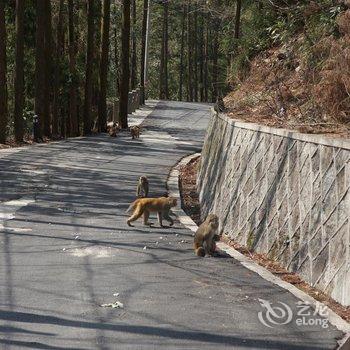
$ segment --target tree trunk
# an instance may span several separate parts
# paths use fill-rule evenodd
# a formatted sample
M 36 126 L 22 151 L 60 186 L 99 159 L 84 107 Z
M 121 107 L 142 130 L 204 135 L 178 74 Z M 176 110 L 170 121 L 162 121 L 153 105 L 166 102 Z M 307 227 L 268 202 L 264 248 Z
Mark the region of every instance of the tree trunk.
M 106 133 L 107 127 L 107 107 L 106 103 L 107 85 L 108 66 L 109 46 L 110 15 L 110 0 L 103 0 L 103 18 L 101 31 L 102 33 L 101 49 L 100 70 L 100 89 L 98 114 L 99 122 L 99 130 Z
M 6 131 L 8 115 L 7 102 L 7 83 L 6 76 L 7 72 L 6 51 L 6 35 L 5 12 L 5 0 L 0 0 L 0 143 L 5 143 L 6 139 Z
M 183 97 L 183 87 L 184 67 L 184 49 L 185 39 L 186 19 L 186 6 L 187 5 L 183 4 L 183 11 L 182 22 L 181 41 L 180 55 L 179 80 L 179 88 L 178 97 L 179 101 L 182 101 Z
M 56 136 L 59 134 L 59 85 L 60 76 L 62 73 L 60 67 L 61 62 L 61 58 L 63 54 L 63 43 L 64 39 L 63 24 L 63 20 L 64 0 L 60 0 L 59 6 L 59 10 L 57 26 L 57 35 L 55 55 L 56 63 L 55 61 L 54 74 L 53 95 L 52 132 L 53 135 Z
M 45 64 L 46 66 L 45 57 L 45 18 L 44 20 L 45 12 L 45 2 L 41 0 L 37 0 L 36 5 L 36 43 L 35 66 L 35 113 L 39 119 L 39 124 L 36 136 L 41 139 L 42 134 L 45 116 L 45 112 L 44 105 L 45 104 L 44 97 L 45 77 L 46 73 Z
M 200 30 L 199 51 L 199 86 L 200 102 L 204 102 L 204 52 L 204 19 L 203 14 L 202 12 L 200 16 L 201 20 Z
M 194 13 L 194 23 L 193 36 L 194 56 L 194 84 L 193 88 L 194 92 L 194 101 L 198 101 L 198 52 L 198 37 L 197 33 L 198 29 L 198 17 L 197 8 Z
M 116 71 L 116 86 L 115 84 L 116 92 L 116 98 L 119 98 L 120 94 L 120 73 L 119 58 L 118 41 L 119 43 L 117 32 L 117 27 L 115 27 L 114 30 L 114 39 L 115 41 L 114 46 L 115 44 L 114 51 L 114 56 Z
M 188 93 L 187 100 L 189 101 L 193 101 L 193 92 L 192 77 L 193 73 L 192 62 L 192 42 L 191 37 L 192 33 L 191 22 L 191 11 L 190 0 L 188 0 L 187 9 L 187 36 L 188 56 L 188 85 L 187 89 Z
M 240 27 L 241 9 L 241 0 L 235 0 L 237 1 L 236 8 L 235 25 L 235 31 L 234 35 L 235 39 L 239 39 L 240 33 Z
M 168 2 L 163 2 L 163 18 L 162 39 L 161 58 L 160 73 L 160 99 L 169 99 L 168 84 Z
M 121 75 L 120 98 L 120 126 L 124 129 L 128 127 L 128 101 L 129 83 L 130 73 L 129 64 L 130 42 L 130 0 L 123 0 L 123 8 L 122 31 L 122 46 L 121 69 L 122 67 Z
M 147 27 L 148 7 L 148 1 L 150 0 L 144 0 L 143 9 L 143 15 L 142 30 L 141 59 L 141 64 L 140 79 L 141 85 L 143 88 L 142 100 L 142 104 L 146 103 L 145 102 L 145 72 L 146 66 L 145 68 L 146 48 L 146 43 Z
M 168 17 L 169 19 L 168 12 L 168 0 L 164 3 L 164 30 L 165 28 L 164 35 L 164 85 L 165 99 L 169 99 L 168 77 L 168 58 L 169 54 L 168 45 L 168 36 L 169 38 L 168 31 Z
M 205 102 L 209 102 L 208 88 L 209 84 L 208 73 L 209 73 L 208 68 L 209 45 L 209 34 L 210 20 L 209 13 L 207 13 L 206 16 L 206 21 L 205 28 L 206 26 L 205 35 L 204 55 L 204 76 L 203 80 L 204 90 L 204 98 Z
M 88 20 L 88 27 L 87 42 L 85 70 L 85 91 L 84 96 L 83 119 L 83 134 L 87 135 L 91 133 L 92 127 L 91 114 L 92 102 L 93 70 L 93 63 L 94 55 L 93 57 L 94 43 L 94 15 L 95 17 L 94 8 L 94 0 L 88 0 L 88 12 L 87 16 Z
M 132 89 L 136 89 L 137 85 L 137 53 L 136 32 L 136 0 L 132 0 L 132 50 L 131 71 L 131 87 Z
M 45 65 L 44 90 L 44 104 L 43 108 L 44 116 L 43 131 L 43 135 L 49 137 L 51 136 L 51 117 L 50 102 L 52 98 L 52 61 L 52 28 L 51 5 L 51 0 L 43 2 L 45 3 L 44 24 L 45 30 L 45 47 L 44 51 L 45 57 L 44 61 Z
M 23 108 L 24 104 L 24 11 L 25 1 L 21 0 L 16 0 L 16 38 L 15 61 L 14 91 L 15 102 L 14 100 L 14 127 L 15 139 L 18 143 L 23 141 L 24 131 Z M 0 83 L 1 87 L 3 85 Z
M 69 70 L 70 74 L 69 91 L 69 118 L 70 132 L 72 136 L 78 136 L 79 134 L 78 111 L 77 107 L 78 79 L 76 69 L 76 38 L 74 26 L 74 7 L 73 0 L 68 0 L 68 32 L 69 54 Z M 63 125 L 63 118 L 61 118 L 61 122 Z
M 164 91 L 164 63 L 165 53 L 164 55 L 165 47 L 165 23 L 164 18 L 165 8 L 163 8 L 163 21 L 161 41 L 161 48 L 160 67 L 159 86 L 159 99 L 164 99 L 165 92 Z
M 220 20 L 216 18 L 213 22 L 215 30 L 214 31 L 213 45 L 212 60 L 212 102 L 215 103 L 218 96 L 218 83 L 219 85 L 218 78 L 218 64 L 219 44 L 219 40 L 218 36 L 220 24 Z

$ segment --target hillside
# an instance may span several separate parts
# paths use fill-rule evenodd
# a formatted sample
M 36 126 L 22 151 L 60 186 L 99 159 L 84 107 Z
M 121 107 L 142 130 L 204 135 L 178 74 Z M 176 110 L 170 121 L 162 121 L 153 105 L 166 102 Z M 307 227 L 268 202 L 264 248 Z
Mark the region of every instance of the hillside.
M 273 37 L 268 48 L 259 52 L 249 59 L 249 50 L 241 50 L 241 55 L 246 54 L 247 61 L 239 66 L 231 82 L 233 89 L 224 99 L 229 114 L 232 118 L 261 123 L 271 126 L 295 129 L 301 132 L 330 134 L 347 138 L 350 134 L 350 2 L 341 3 L 335 6 L 334 2 L 310 2 L 306 5 L 291 6 L 294 12 L 289 13 L 286 22 L 282 25 L 277 23 L 283 18 L 283 11 L 268 29 Z M 256 40 L 262 40 L 261 36 L 266 35 L 266 30 L 259 33 Z M 245 40 L 243 34 L 241 41 Z

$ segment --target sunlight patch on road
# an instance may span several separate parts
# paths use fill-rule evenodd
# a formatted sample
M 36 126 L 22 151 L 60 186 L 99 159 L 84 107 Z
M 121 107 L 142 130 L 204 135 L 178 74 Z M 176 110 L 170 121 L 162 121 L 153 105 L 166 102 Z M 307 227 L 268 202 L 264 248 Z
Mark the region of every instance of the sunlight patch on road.
M 30 197 L 23 197 L 21 198 L 0 203 L 0 230 L 5 230 L 9 232 L 24 232 L 31 231 L 31 229 L 23 228 L 10 228 L 6 227 L 5 222 L 7 221 L 15 218 L 15 213 L 22 208 L 30 204 L 35 202 L 34 198 Z
M 47 171 L 38 169 L 28 168 L 21 168 L 20 170 L 25 173 L 27 173 L 35 175 L 40 175 L 47 174 Z
M 78 257 L 85 257 L 106 258 L 110 257 L 113 255 L 111 247 L 106 247 L 94 246 L 92 247 L 78 248 L 70 250 L 69 251 L 73 256 Z

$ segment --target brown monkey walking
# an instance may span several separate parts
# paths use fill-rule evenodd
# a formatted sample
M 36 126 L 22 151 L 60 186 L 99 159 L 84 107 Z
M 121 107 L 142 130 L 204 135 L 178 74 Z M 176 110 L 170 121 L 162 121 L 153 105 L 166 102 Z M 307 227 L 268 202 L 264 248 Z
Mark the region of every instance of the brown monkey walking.
M 195 235 L 194 240 L 194 250 L 196 255 L 199 256 L 204 257 L 206 254 L 211 255 L 215 252 L 216 246 L 215 241 L 219 240 L 219 236 L 216 233 L 219 226 L 219 220 L 216 214 L 209 214 L 206 219 L 198 228 Z
M 149 182 L 146 176 L 140 176 L 139 180 L 138 181 L 137 189 L 136 194 L 137 197 L 144 197 L 142 198 L 148 197 L 149 187 Z
M 172 197 L 161 197 L 159 198 L 142 198 L 138 199 L 131 204 L 126 212 L 133 210 L 133 215 L 127 220 L 127 224 L 132 227 L 131 222 L 135 221 L 143 215 L 143 219 L 144 225 L 150 225 L 148 222 L 149 216 L 151 212 L 157 212 L 159 225 L 163 228 L 162 220 L 163 218 L 170 222 L 171 227 L 174 223 L 172 219 L 169 215 L 170 209 L 177 205 L 177 199 Z
M 138 126 L 132 126 L 131 128 L 130 126 L 130 131 L 132 138 L 132 139 L 139 138 L 140 136 L 140 127 Z

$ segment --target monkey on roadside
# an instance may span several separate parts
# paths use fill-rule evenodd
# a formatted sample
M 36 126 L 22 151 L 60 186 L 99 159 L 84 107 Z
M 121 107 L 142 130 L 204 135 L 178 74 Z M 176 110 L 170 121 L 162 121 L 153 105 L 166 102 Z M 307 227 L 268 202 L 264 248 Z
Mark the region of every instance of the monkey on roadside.
M 139 138 L 140 136 L 140 127 L 138 126 L 132 126 L 131 128 L 130 126 L 130 131 L 132 139 Z
M 215 241 L 219 240 L 219 235 L 216 233 L 219 226 L 219 220 L 217 215 L 213 214 L 209 214 L 206 219 L 198 228 L 195 234 L 194 241 L 194 251 L 197 256 L 203 257 L 207 254 L 209 255 L 213 255 L 215 251 L 216 247 Z
M 157 212 L 159 225 L 163 228 L 163 224 L 162 222 L 163 218 L 170 222 L 171 227 L 174 223 L 173 219 L 169 216 L 170 208 L 177 206 L 177 199 L 172 197 L 162 197 L 158 198 L 142 198 L 138 199 L 131 204 L 126 212 L 133 210 L 133 215 L 127 220 L 127 224 L 132 227 L 131 222 L 135 221 L 143 215 L 143 219 L 144 225 L 151 225 L 148 221 L 150 213 L 153 212 Z
M 111 138 L 112 137 L 116 137 L 118 132 L 120 131 L 120 128 L 117 126 L 112 126 L 108 131 L 108 132 Z
M 214 110 L 219 113 L 220 112 L 225 112 L 226 110 L 226 108 L 222 97 L 220 96 L 218 96 L 216 100 L 216 103 L 214 107 Z
M 107 130 L 108 134 L 112 137 L 116 137 L 118 132 L 120 131 L 120 127 L 119 127 L 118 123 L 114 122 L 111 122 L 107 123 Z
M 142 198 L 148 197 L 149 188 L 149 184 L 148 180 L 146 176 L 140 176 L 139 180 L 138 181 L 137 189 L 136 194 L 137 197 L 144 197 Z

